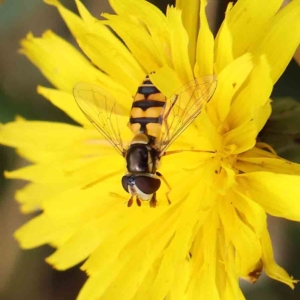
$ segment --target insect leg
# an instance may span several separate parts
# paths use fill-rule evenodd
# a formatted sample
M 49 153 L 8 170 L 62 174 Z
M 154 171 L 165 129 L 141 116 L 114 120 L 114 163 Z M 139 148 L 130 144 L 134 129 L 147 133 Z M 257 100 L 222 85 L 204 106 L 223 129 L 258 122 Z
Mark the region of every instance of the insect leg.
M 169 204 L 171 204 L 171 202 L 168 195 L 171 190 L 171 187 L 164 176 L 160 173 L 158 172 L 156 172 L 156 175 L 160 177 L 167 186 L 169 190 L 166 194 L 167 199 Z
M 138 198 L 140 197 L 136 197 L 136 202 L 139 207 L 142 205 L 140 204 L 142 204 L 140 199 Z
M 97 179 L 94 181 L 87 184 L 80 188 L 84 190 L 94 186 L 95 185 L 103 181 L 108 178 L 110 178 L 110 176 L 113 176 L 119 174 L 119 171 L 114 171 L 116 172 L 112 172 L 105 176 L 101 177 L 98 179 Z
M 156 194 L 157 193 L 154 193 L 150 201 L 150 207 L 151 207 L 155 208 L 157 203 Z
M 183 152 L 191 152 L 206 153 L 216 153 L 216 151 L 206 150 L 174 150 L 172 151 L 168 151 L 163 153 L 163 156 L 175 154 Z
M 179 97 L 180 96 L 176 95 L 174 100 L 167 113 L 165 114 L 164 119 L 165 121 L 167 119 L 170 113 L 177 101 Z
M 167 119 L 166 118 L 162 121 L 164 122 L 167 134 L 167 139 L 169 140 L 170 139 L 169 132 L 169 127 Z
M 127 207 L 131 207 L 133 203 L 133 197 L 132 195 L 127 204 Z
M 174 100 L 167 112 L 164 117 L 163 121 L 165 125 L 168 136 L 168 140 L 169 138 L 169 126 L 167 120 L 170 113 L 177 101 L 179 97 L 180 96 L 176 95 Z

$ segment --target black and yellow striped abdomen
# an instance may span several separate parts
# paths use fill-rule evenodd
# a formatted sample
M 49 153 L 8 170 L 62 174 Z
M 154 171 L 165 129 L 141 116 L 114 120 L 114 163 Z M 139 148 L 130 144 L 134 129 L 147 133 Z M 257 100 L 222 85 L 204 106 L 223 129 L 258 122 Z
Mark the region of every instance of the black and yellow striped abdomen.
M 157 137 L 159 136 L 161 128 L 161 117 L 162 113 L 166 100 L 165 96 L 155 87 L 147 76 L 139 87 L 138 89 L 132 105 L 129 123 L 129 126 L 134 134 L 144 133 L 150 136 Z

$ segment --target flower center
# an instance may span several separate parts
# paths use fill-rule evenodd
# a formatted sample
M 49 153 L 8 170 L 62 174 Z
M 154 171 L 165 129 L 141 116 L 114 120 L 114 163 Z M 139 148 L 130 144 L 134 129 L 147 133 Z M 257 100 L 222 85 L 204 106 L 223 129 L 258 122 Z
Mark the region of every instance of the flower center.
M 237 156 L 235 153 L 236 148 L 238 147 L 234 144 L 230 145 L 222 145 L 217 152 L 215 158 L 217 168 L 216 168 L 215 172 L 216 176 L 216 180 L 215 182 L 219 191 L 219 193 L 224 195 L 228 189 L 232 187 L 235 183 L 235 176 L 238 172 L 234 167 L 235 161 L 236 163 Z
M 217 153 L 221 161 L 226 162 L 227 162 L 227 164 L 232 166 L 235 163 L 236 159 L 236 154 L 234 154 L 235 150 L 237 149 L 237 145 L 233 144 L 229 145 L 224 145 Z

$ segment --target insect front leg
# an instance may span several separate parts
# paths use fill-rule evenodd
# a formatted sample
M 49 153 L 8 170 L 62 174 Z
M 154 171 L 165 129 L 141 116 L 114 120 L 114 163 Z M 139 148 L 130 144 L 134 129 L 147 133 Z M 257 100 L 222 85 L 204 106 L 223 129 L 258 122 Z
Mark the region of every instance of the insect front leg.
M 136 198 L 136 202 L 139 207 L 140 207 L 142 203 L 141 202 L 140 198 L 137 196 Z
M 155 208 L 157 204 L 156 193 L 154 193 L 150 201 L 150 207 L 151 207 Z
M 131 207 L 133 203 L 133 196 L 131 196 L 131 197 L 127 203 L 127 207 Z

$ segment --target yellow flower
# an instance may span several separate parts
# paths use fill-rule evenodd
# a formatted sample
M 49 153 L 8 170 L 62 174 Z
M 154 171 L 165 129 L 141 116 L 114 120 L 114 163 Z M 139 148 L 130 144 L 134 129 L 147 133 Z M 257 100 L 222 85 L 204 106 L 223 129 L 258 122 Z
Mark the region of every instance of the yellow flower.
M 81 268 L 90 276 L 78 297 L 80 300 L 103 299 L 228 299 L 244 299 L 238 283 L 239 276 L 255 282 L 263 268 L 268 276 L 285 283 L 293 288 L 295 282 L 275 261 L 266 222 L 266 214 L 300 221 L 300 166 L 280 158 L 267 145 L 256 143 L 256 139 L 271 113 L 270 96 L 273 86 L 283 72 L 300 41 L 300 0 L 294 0 L 279 12 L 282 1 L 239 0 L 236 5 L 228 7 L 225 19 L 215 40 L 209 29 L 205 12 L 206 0 L 178 0 L 176 7 L 168 7 L 166 16 L 148 2 L 139 0 L 109 0 L 117 15 L 104 14 L 106 20 L 100 21 L 92 17 L 80 2 L 76 1 L 81 18 L 70 12 L 55 0 L 46 0 L 50 4 L 56 6 L 83 51 L 90 60 L 68 43 L 49 30 L 39 39 L 30 34 L 22 42 L 22 51 L 42 72 L 56 88 L 39 87 L 37 91 L 83 126 L 46 122 L 20 120 L 1 126 L 0 143 L 17 148 L 19 154 L 33 163 L 29 166 L 6 173 L 7 177 L 28 180 L 30 184 L 17 192 L 16 197 L 24 213 L 42 210 L 41 214 L 17 231 L 16 236 L 23 248 L 32 248 L 48 243 L 58 249 L 46 260 L 57 269 L 64 270 L 86 260 Z M 151 80 L 167 96 L 193 78 L 216 73 L 218 86 L 213 98 L 202 113 L 172 146 L 172 150 L 185 149 L 216 150 L 215 154 L 186 152 L 164 157 L 159 171 L 164 174 L 172 187 L 170 197 L 172 204 L 168 205 L 165 195 L 167 188 L 162 186 L 158 194 L 158 206 L 151 210 L 146 202 L 140 207 L 127 208 L 128 195 L 123 191 L 120 180 L 125 170 L 124 160 L 89 123 L 77 106 L 72 94 L 73 85 L 81 81 L 99 85 L 113 95 L 129 114 L 133 96 L 144 77 L 152 71 Z M 124 41 L 119 40 L 107 25 Z M 126 127 L 127 115 L 123 121 Z M 199 17 L 201 26 L 198 32 Z

